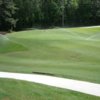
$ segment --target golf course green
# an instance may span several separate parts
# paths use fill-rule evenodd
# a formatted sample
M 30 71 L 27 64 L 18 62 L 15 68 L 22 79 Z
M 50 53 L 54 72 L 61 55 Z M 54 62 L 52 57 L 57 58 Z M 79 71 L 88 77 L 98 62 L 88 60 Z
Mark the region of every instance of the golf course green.
M 16 32 L 4 35 L 0 35 L 0 71 L 8 72 L 29 73 L 41 73 L 52 74 L 56 76 L 86 81 L 97 83 L 100 83 L 100 27 L 97 27 L 93 28 L 65 28 L 43 29 L 37 29 L 24 31 Z M 21 81 L 4 79 L 0 79 L 0 100 L 53 100 L 99 100 L 100 98 L 76 92 L 74 92 L 67 90 L 54 88 L 46 86 L 43 86 L 39 84 L 35 84 Z

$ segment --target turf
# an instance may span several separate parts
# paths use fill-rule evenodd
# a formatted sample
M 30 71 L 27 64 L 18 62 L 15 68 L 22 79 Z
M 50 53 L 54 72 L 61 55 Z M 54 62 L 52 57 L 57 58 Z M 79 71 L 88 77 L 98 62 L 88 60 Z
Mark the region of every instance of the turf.
M 43 85 L 30 83 L 28 82 L 21 81 L 15 80 L 4 79 L 0 79 L 0 100 L 100 100 L 100 97 L 91 96 L 89 95 L 76 92 L 67 90 L 61 89 L 56 88 Z
M 13 52 L 17 51 L 21 51 L 22 49 L 22 51 L 26 49 L 26 48 L 18 43 L 12 41 L 7 37 L 3 35 L 0 34 L 0 53 L 4 53 L 11 52 L 15 51 Z
M 14 44 L 8 46 L 8 42 L 6 42 L 4 49 L 1 45 L 0 48 L 0 71 L 18 72 L 27 73 L 37 72 L 53 74 L 53 75 L 63 77 L 81 80 L 93 82 L 98 83 L 100 83 L 100 44 L 100 29 L 99 27 L 97 28 L 59 28 L 53 29 L 37 30 L 23 31 L 19 32 L 15 32 L 11 34 L 6 35 L 6 37 L 10 40 L 9 44 Z M 0 41 L 4 41 L 2 42 L 8 41 L 1 38 L 0 37 Z

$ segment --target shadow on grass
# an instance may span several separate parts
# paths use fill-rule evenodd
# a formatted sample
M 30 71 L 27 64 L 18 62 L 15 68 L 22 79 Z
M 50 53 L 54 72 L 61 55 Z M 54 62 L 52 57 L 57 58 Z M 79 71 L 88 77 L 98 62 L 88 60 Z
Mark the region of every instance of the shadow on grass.
M 36 74 L 45 75 L 56 76 L 55 74 L 42 72 L 33 72 L 31 73 Z

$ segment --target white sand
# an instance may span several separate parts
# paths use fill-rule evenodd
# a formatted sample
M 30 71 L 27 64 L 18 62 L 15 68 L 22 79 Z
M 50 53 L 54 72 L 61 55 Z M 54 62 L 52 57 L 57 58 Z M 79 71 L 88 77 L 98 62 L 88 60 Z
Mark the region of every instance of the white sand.
M 67 89 L 80 92 L 96 96 L 100 96 L 100 84 L 93 83 L 82 81 L 75 80 L 63 78 L 61 78 L 50 76 L 43 75 L 31 74 L 24 74 L 14 73 L 4 72 L 0 72 L 0 78 L 6 78 L 15 79 L 27 81 L 32 82 L 43 84 L 56 87 L 61 88 Z

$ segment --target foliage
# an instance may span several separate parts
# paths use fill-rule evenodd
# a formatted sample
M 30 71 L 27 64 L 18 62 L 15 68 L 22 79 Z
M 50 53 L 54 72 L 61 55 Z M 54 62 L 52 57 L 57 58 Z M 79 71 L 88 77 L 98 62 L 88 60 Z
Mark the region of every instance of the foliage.
M 14 4 L 13 0 L 1 0 L 0 7 L 0 21 L 1 23 L 0 28 L 3 28 L 1 29 L 12 31 L 13 29 L 16 25 L 17 20 L 14 18 L 14 14 L 15 14 L 17 8 L 15 6 L 15 2 Z
M 100 24 L 100 0 L 0 0 L 0 30 L 3 29 L 9 29 L 13 30 L 14 27 L 16 27 L 16 29 L 30 28 L 31 27 L 37 26 L 41 27 L 58 26 L 62 26 L 79 25 L 96 25 Z

